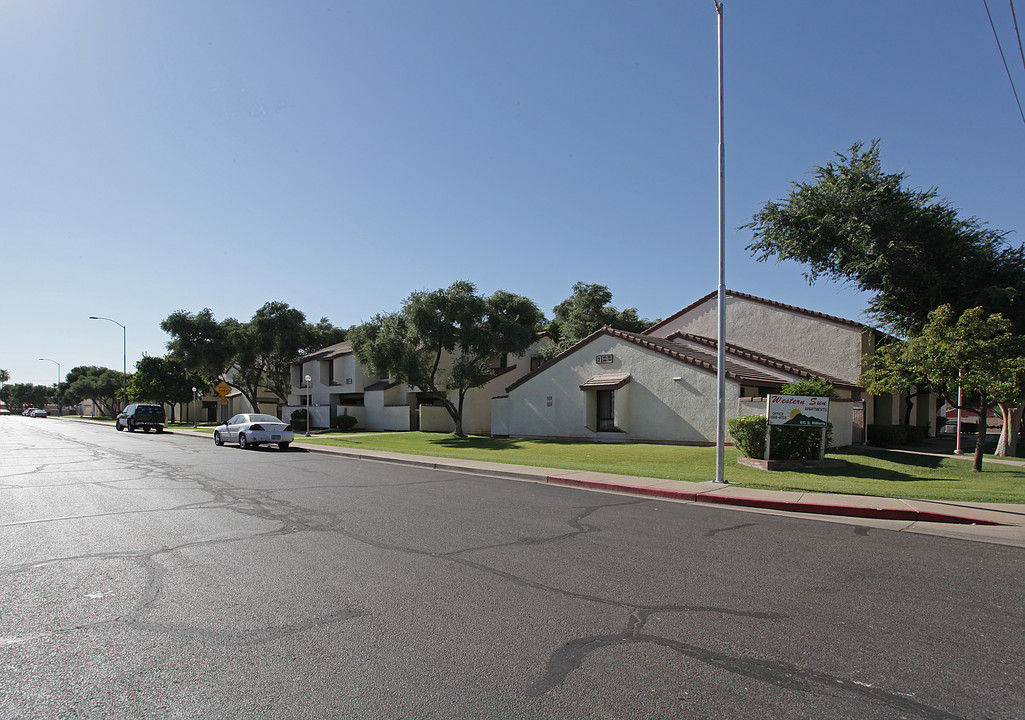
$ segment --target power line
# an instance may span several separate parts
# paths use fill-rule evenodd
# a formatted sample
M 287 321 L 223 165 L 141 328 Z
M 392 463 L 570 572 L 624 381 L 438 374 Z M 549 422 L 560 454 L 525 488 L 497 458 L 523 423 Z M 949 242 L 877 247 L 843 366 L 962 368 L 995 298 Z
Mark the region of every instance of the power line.
M 1011 12 L 1013 20 L 1021 57 L 1023 62 L 1023 67 L 1025 67 L 1025 50 L 1022 45 L 1021 35 L 1019 29 L 1013 0 L 1009 0 Z
M 1019 110 L 1024 124 L 1025 122 L 1025 111 L 1022 110 L 1022 106 L 1014 85 L 1014 82 L 1007 64 L 1006 58 L 989 9 L 987 0 L 983 0 L 983 2 L 1000 54 L 1002 60 Z

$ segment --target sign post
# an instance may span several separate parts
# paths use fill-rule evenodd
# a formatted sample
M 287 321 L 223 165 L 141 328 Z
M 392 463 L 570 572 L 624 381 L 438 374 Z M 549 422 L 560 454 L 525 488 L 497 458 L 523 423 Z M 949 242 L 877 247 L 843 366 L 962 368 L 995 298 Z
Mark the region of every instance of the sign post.
M 232 388 L 223 380 L 215 386 L 214 390 L 221 396 L 218 401 L 219 406 L 227 406 L 228 403 L 227 396 L 230 392 Z M 221 419 L 226 420 L 229 418 L 225 417 Z M 225 411 L 224 415 L 226 415 Z
M 766 413 L 767 421 L 765 460 L 770 460 L 770 445 L 771 427 L 778 426 L 821 428 L 819 459 L 824 458 L 829 408 L 829 397 L 794 396 L 771 394 L 768 396 Z

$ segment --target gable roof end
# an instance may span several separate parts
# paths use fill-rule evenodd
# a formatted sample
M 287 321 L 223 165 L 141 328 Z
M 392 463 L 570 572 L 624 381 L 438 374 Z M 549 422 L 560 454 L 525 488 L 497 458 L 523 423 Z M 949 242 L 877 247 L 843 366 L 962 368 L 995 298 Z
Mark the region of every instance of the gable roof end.
M 868 327 L 861 323 L 779 302 L 736 291 L 726 289 L 726 297 L 743 299 L 799 314 L 858 329 L 864 329 Z M 654 331 L 667 325 L 701 305 L 717 297 L 717 291 L 713 291 L 674 314 L 645 330 L 642 334 L 649 335 Z

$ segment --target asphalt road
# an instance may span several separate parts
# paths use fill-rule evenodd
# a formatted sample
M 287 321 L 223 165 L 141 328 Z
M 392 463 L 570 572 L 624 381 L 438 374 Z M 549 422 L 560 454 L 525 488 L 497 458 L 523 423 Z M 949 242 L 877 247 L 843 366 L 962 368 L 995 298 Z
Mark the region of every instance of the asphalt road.
M 611 719 L 704 718 L 1020 718 L 1025 716 L 1025 549 L 851 526 L 346 459 L 293 449 L 244 451 L 174 434 L 117 433 L 110 427 L 16 416 L 0 418 L 0 718 L 271 718 L 283 720 L 477 718 Z

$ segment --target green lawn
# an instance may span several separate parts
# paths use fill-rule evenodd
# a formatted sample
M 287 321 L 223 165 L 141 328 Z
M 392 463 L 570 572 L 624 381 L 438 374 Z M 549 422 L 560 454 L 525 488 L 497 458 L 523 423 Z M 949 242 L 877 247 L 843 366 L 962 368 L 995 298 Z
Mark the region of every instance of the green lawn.
M 855 454 L 829 455 L 847 460 L 846 468 L 767 472 L 736 464 L 737 451 L 727 447 L 725 477 L 731 483 L 754 488 L 961 501 L 1025 503 L 1025 468 L 985 462 L 984 473 L 972 473 L 970 458 L 943 458 L 875 449 Z M 715 448 L 640 444 L 607 444 L 545 440 L 505 439 L 477 436 L 460 439 L 449 435 L 429 433 L 383 433 L 368 435 L 296 438 L 302 442 L 393 452 L 575 470 L 584 470 L 703 483 L 715 478 Z

